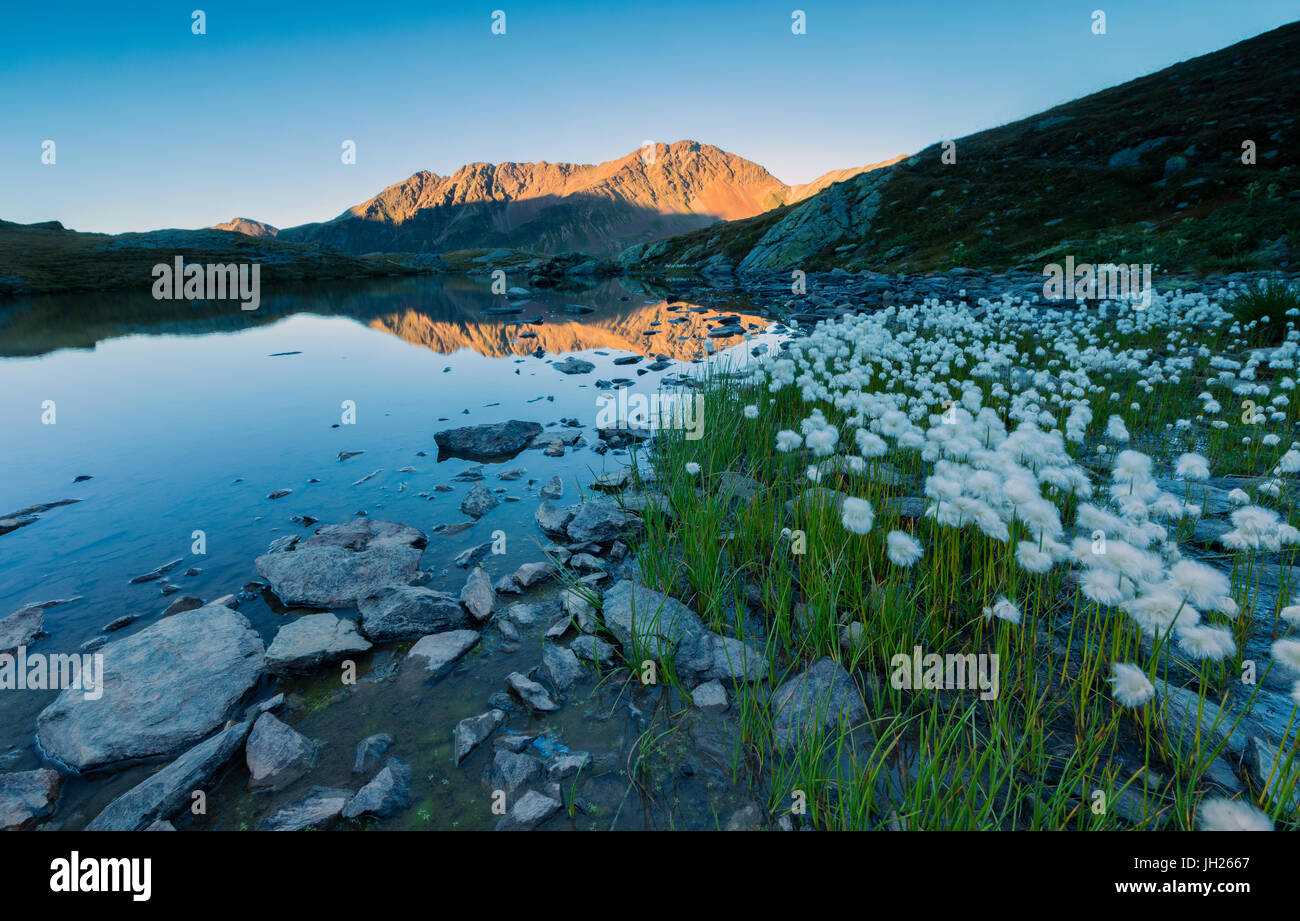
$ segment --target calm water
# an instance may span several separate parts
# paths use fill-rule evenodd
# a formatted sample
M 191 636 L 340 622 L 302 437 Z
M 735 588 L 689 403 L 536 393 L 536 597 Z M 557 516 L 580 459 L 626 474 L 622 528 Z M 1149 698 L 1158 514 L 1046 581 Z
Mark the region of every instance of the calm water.
M 413 524 L 431 536 L 421 566 L 435 574 L 430 587 L 458 591 L 466 573 L 450 561 L 500 528 L 510 535 L 507 554 L 484 563 L 493 580 L 536 558 L 545 539 L 533 521 L 539 484 L 559 474 L 571 501 L 595 474 L 620 467 L 626 458 L 581 449 L 553 459 L 534 449 L 484 470 L 488 488 L 506 486 L 511 497 L 466 531 L 441 537 L 433 529 L 467 520 L 458 505 L 471 484 L 451 480 L 473 462 L 439 458 L 433 435 L 440 429 L 516 418 L 552 425 L 569 416 L 594 426 L 598 379 L 633 378 L 636 392 L 653 392 L 662 376 L 693 372 L 705 317 L 734 310 L 761 324 L 750 305 L 722 303 L 702 314 L 670 310 L 660 295 L 610 282 L 582 292 L 542 292 L 515 317 L 483 313 L 505 303 L 476 278 L 321 283 L 265 292 L 260 310 L 243 313 L 233 304 L 174 304 L 121 292 L 0 302 L 0 515 L 36 503 L 72 498 L 83 501 L 46 512 L 32 525 L 0 537 L 0 616 L 27 603 L 78 595 L 84 600 L 46 611 L 45 637 L 31 651 L 71 652 L 123 614 L 141 616 L 118 637 L 154 624 L 169 602 L 156 582 L 131 585 L 129 579 L 179 557 L 184 561 L 167 576 L 185 593 L 211 600 L 258 578 L 252 562 L 277 537 L 311 533 L 289 519 L 298 514 L 333 523 L 359 513 Z M 314 784 L 356 787 L 366 779 L 349 774 L 356 740 L 382 730 L 396 737 L 393 753 L 413 764 L 413 807 L 383 824 L 398 827 L 489 827 L 494 823 L 479 776 L 492 753 L 488 743 L 458 769 L 449 754 L 454 721 L 488 709 L 487 698 L 504 689 L 504 675 L 537 664 L 545 618 L 514 652 L 504 652 L 493 628 L 465 666 L 433 685 L 398 667 L 401 649 L 379 648 L 361 662 L 364 681 L 342 694 L 336 678 L 266 684 L 259 697 L 281 690 L 296 695 L 280 717 L 325 743 L 315 771 L 282 793 L 248 795 L 243 765 L 232 767 L 197 826 L 249 827 Z M 661 752 L 663 776 L 647 792 L 628 784 L 627 758 L 643 728 L 636 711 L 653 718 L 664 702 L 611 681 L 591 682 L 558 713 L 530 727 L 513 716 L 510 729 L 552 732 L 560 744 L 601 756 L 584 797 L 591 811 L 553 821 L 580 827 L 698 824 L 712 826 L 715 810 L 724 819 L 735 795 L 714 782 L 718 770 L 682 763 L 712 752 L 729 764 L 727 726 L 701 722 L 695 752 Z M 41 765 L 33 738 L 35 717 L 55 693 L 13 690 L 0 696 L 0 752 L 5 770 Z M 54 826 L 77 827 L 156 766 L 68 780 Z M 238 608 L 269 641 L 285 617 L 255 597 Z M 632 353 L 670 355 L 672 368 L 641 375 L 612 361 Z M 717 341 L 718 352 L 739 363 L 768 335 Z M 596 364 L 593 374 L 566 377 L 548 364 L 571 353 Z M 517 319 L 545 315 L 535 338 L 519 338 Z M 502 483 L 494 474 L 513 465 L 527 468 L 523 479 Z M 191 554 L 191 534 L 206 533 L 207 554 Z M 343 402 L 355 403 L 355 424 L 340 425 Z M 595 310 L 577 318 L 562 309 L 573 302 Z M 54 401 L 55 424 L 42 424 L 45 401 Z M 276 489 L 292 489 L 285 499 L 266 498 Z M 340 463 L 339 451 L 365 452 Z

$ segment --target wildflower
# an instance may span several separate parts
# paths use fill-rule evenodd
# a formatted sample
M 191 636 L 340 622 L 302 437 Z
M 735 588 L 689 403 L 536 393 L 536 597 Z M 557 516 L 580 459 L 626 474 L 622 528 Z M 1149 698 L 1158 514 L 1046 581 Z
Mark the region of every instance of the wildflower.
M 1115 698 L 1120 705 L 1126 708 L 1139 708 L 1152 700 L 1155 694 L 1155 689 L 1143 670 L 1134 663 L 1114 663 L 1112 676 L 1109 680 L 1112 685 Z
M 803 441 L 802 436 L 790 430 L 780 430 L 776 436 L 776 449 L 781 452 L 787 453 L 799 448 Z
M 1274 831 L 1273 823 L 1265 813 L 1246 802 L 1219 798 L 1203 800 L 1197 810 L 1197 823 L 1203 831 Z
M 1019 624 L 1021 619 L 1021 612 L 1013 603 L 1004 596 L 999 596 L 992 606 L 983 608 L 983 615 L 987 621 L 995 617 L 1013 624 Z
M 1203 456 L 1192 453 L 1183 453 L 1177 460 L 1175 470 L 1175 477 L 1192 480 L 1207 480 L 1210 475 L 1208 460 Z
M 692 476 L 698 476 L 701 470 L 701 466 L 695 462 L 687 462 L 685 465 L 685 469 L 688 474 Z
M 1170 583 L 1179 589 L 1190 602 L 1199 607 L 1210 607 L 1230 593 L 1230 584 L 1226 575 L 1209 566 L 1189 560 L 1184 560 L 1174 565 L 1170 570 L 1169 579 Z
M 922 545 L 909 534 L 902 531 L 897 530 L 889 532 L 886 538 L 886 548 L 887 556 L 894 565 L 906 568 L 911 566 L 922 558 L 923 552 Z
M 1277 660 L 1285 667 L 1296 673 L 1300 674 L 1300 641 L 1289 639 L 1283 639 L 1272 643 L 1271 652 L 1273 658 Z
M 742 411 L 745 418 L 751 420 L 757 418 L 759 412 L 757 405 L 746 405 Z
M 870 504 L 865 500 L 849 497 L 844 500 L 841 515 L 841 522 L 848 531 L 860 535 L 869 533 L 874 522 L 874 512 Z
M 1300 605 L 1290 605 L 1281 609 L 1279 616 L 1284 620 L 1294 626 L 1300 627 Z
M 1177 636 L 1178 645 L 1193 658 L 1220 662 L 1236 653 L 1236 644 L 1230 632 L 1224 629 L 1200 625 L 1196 625 L 1178 631 Z

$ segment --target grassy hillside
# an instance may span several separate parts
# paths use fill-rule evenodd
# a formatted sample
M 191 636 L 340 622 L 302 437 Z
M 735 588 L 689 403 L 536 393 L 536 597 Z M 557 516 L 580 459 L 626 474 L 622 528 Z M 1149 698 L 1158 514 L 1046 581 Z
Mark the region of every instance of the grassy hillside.
M 1210 270 L 1272 267 L 1292 260 L 1300 217 L 1297 114 L 1300 110 L 1300 22 L 995 129 L 956 139 L 956 163 L 945 163 L 940 142 L 894 165 L 849 179 L 798 205 L 627 250 L 620 259 L 627 267 L 660 271 L 676 267 L 734 267 L 742 271 L 824 270 L 834 268 L 909 271 L 970 267 L 1033 266 L 1074 254 L 1080 262 L 1149 262 L 1173 269 Z M 1254 141 L 1256 163 L 1242 164 L 1243 141 Z

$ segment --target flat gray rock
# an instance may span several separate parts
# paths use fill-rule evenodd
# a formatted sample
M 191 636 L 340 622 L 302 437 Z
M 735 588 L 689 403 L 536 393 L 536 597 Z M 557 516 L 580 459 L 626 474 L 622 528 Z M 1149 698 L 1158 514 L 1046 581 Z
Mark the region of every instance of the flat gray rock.
M 110 802 L 86 828 L 90 831 L 134 831 L 149 828 L 153 823 L 167 820 L 188 807 L 194 790 L 207 790 L 245 742 L 253 723 L 245 721 L 227 727 L 184 753 L 174 761 Z
M 359 600 L 390 586 L 410 585 L 418 579 L 418 565 L 427 541 L 424 533 L 407 525 L 359 517 L 346 523 L 317 527 L 315 535 L 289 549 L 265 554 L 256 560 L 256 569 L 285 605 L 311 605 L 325 607 L 353 607 Z
M 280 628 L 266 652 L 267 669 L 278 675 L 309 674 L 322 664 L 337 661 L 372 649 L 371 643 L 359 635 L 355 621 L 328 613 L 305 615 Z
M 264 648 L 260 637 L 244 617 L 227 608 L 211 605 L 163 619 L 136 634 L 111 642 L 103 647 L 103 697 L 88 701 L 81 690 L 67 688 L 37 716 L 37 741 L 48 756 L 81 772 L 132 759 L 175 755 L 223 724 L 230 710 L 256 683 L 264 668 Z
M 601 495 L 578 506 L 566 529 L 569 539 L 578 544 L 609 543 L 625 534 L 638 532 L 643 525 L 640 519 L 624 510 L 615 499 Z
M 562 808 L 562 802 L 533 790 L 529 790 L 512 806 L 510 810 L 498 823 L 496 827 L 497 831 L 510 831 L 531 830 L 542 824 Z
M 540 502 L 535 514 L 535 519 L 543 531 L 549 536 L 563 538 L 567 538 L 567 528 L 576 511 L 576 506 L 561 506 L 550 500 Z
M 406 763 L 396 758 L 389 758 L 384 768 L 349 801 L 342 814 L 344 818 L 356 818 L 363 815 L 386 817 L 406 807 L 410 794 L 411 770 Z
M 541 561 L 522 564 L 513 575 L 514 581 L 522 588 L 527 589 L 546 581 L 556 575 L 556 568 L 550 561 Z
M 374 642 L 383 642 L 443 632 L 472 626 L 470 616 L 455 597 L 448 593 L 436 591 L 420 586 L 391 586 L 380 590 L 377 594 L 362 599 L 358 604 L 362 632 Z
M 249 788 L 254 790 L 263 789 L 281 789 L 306 774 L 314 764 L 319 744 L 281 721 L 269 712 L 259 716 L 248 738 L 245 748 L 246 762 L 250 773 Z
M 444 673 L 462 656 L 477 644 L 481 635 L 475 630 L 454 630 L 425 636 L 415 643 L 407 654 L 406 660 L 417 666 L 421 666 L 433 677 L 437 677 Z
M 483 782 L 490 790 L 506 792 L 507 798 L 513 799 L 514 793 L 541 778 L 543 771 L 542 763 L 532 756 L 500 749 L 495 754 L 492 762 L 484 772 Z
M 523 703 L 532 709 L 540 711 L 554 711 L 559 709 L 559 705 L 554 701 L 544 687 L 519 672 L 513 672 L 506 677 L 510 688 Z
M 352 772 L 358 774 L 369 774 L 378 768 L 384 756 L 393 743 L 393 737 L 386 733 L 379 733 L 367 737 L 359 742 L 356 747 Z
M 557 691 L 563 692 L 569 689 L 582 674 L 582 668 L 575 654 L 567 648 L 546 644 L 542 650 L 542 666 Z
M 472 459 L 489 459 L 509 455 L 520 451 L 537 435 L 543 431 L 539 423 L 516 420 L 510 420 L 505 422 L 465 427 L 442 431 L 435 434 L 435 442 L 442 451 Z
M 496 593 L 490 580 L 481 567 L 476 566 L 471 572 L 461 590 L 460 597 L 462 603 L 475 619 L 481 622 L 488 619 L 494 611 L 496 603 Z
M 459 764 L 496 730 L 505 720 L 505 712 L 495 708 L 482 714 L 464 719 L 458 722 L 454 735 L 454 749 L 455 761 Z
M 19 648 L 31 645 L 42 632 L 44 619 L 44 610 L 41 606 L 29 605 L 14 612 L 0 620 L 0 654 L 13 652 Z
M 314 786 L 301 798 L 278 810 L 262 822 L 259 828 L 263 831 L 282 831 L 327 830 L 341 820 L 343 810 L 354 796 L 353 791 L 345 788 L 334 788 Z

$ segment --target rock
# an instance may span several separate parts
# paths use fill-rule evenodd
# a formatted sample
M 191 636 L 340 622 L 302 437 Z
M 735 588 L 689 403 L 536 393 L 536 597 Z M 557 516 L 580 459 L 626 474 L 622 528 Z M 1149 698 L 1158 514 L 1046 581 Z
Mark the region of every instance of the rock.
M 514 454 L 521 450 L 537 435 L 543 431 L 539 423 L 514 420 L 505 422 L 465 427 L 435 433 L 435 441 L 442 452 L 472 459 L 490 459 Z
M 854 621 L 841 628 L 839 635 L 840 646 L 849 652 L 856 652 L 864 649 L 866 645 L 866 634 L 864 625 L 859 621 Z
M 163 612 L 161 616 L 166 617 L 189 610 L 193 610 L 201 607 L 205 604 L 202 599 L 195 596 L 183 596 L 171 603 Z
M 182 562 L 182 558 L 177 558 L 166 563 L 147 573 L 134 577 L 130 580 L 130 584 L 138 584 L 159 579 L 164 575 L 168 573 Z
M 578 751 L 558 754 L 547 760 L 545 767 L 548 781 L 559 782 L 577 774 L 586 769 L 593 762 L 590 753 Z
M 313 766 L 319 744 L 293 729 L 270 713 L 263 713 L 257 720 L 245 746 L 246 761 L 250 774 L 249 789 L 274 789 L 285 787 L 305 774 Z
M 461 568 L 467 568 L 480 560 L 489 554 L 492 548 L 492 542 L 488 541 L 463 551 L 454 558 L 454 563 Z
M 384 818 L 405 807 L 409 800 L 411 773 L 409 766 L 398 758 L 389 758 L 387 764 L 371 781 L 361 788 L 343 810 L 342 815 L 349 820 L 366 814 Z
M 0 619 L 0 654 L 13 652 L 19 648 L 30 645 L 41 635 L 44 621 L 44 607 L 28 605 Z
M 626 468 L 614 471 L 602 473 L 592 481 L 591 487 L 597 490 L 609 492 L 619 492 L 631 485 L 631 472 Z
M 1234 719 L 1211 700 L 1198 701 L 1198 695 L 1191 690 L 1175 687 L 1158 678 L 1155 682 L 1156 698 L 1163 711 L 1166 736 L 1180 757 L 1190 757 L 1198 751 L 1203 754 L 1217 747 L 1226 739 L 1225 751 L 1240 752 L 1247 749 L 1248 738 L 1240 728 L 1228 734 Z
M 553 577 L 556 573 L 555 565 L 547 561 L 522 564 L 513 575 L 513 579 L 521 588 L 526 589 L 530 588 Z
M 309 674 L 322 664 L 341 660 L 370 650 L 373 645 L 358 634 L 355 621 L 328 613 L 305 615 L 279 629 L 266 653 L 267 669 L 278 675 Z
M 0 774 L 0 830 L 9 831 L 30 828 L 53 814 L 63 778 L 57 772 L 46 767 L 29 771 Z
M 573 375 L 591 373 L 595 368 L 594 363 L 585 360 L 570 356 L 561 362 L 552 363 L 552 367 L 556 370 L 567 375 Z
M 513 467 L 497 474 L 498 479 L 504 481 L 514 481 L 519 479 L 528 471 L 523 467 Z
M 743 680 L 761 680 L 767 673 L 766 660 L 758 649 L 734 639 L 719 636 L 708 629 L 697 615 L 678 600 L 624 579 L 608 591 L 603 600 L 604 623 L 623 646 L 625 657 L 635 662 L 645 655 L 656 661 L 670 658 L 680 675 L 706 681 L 716 678 L 728 681 Z
M 244 712 L 244 719 L 247 721 L 253 721 L 263 713 L 271 712 L 279 708 L 284 702 L 285 697 L 282 691 L 267 699 L 261 701 L 246 708 Z
M 640 519 L 624 511 L 614 499 L 607 497 L 599 497 L 578 506 L 566 529 L 568 537 L 575 542 L 584 544 L 593 543 L 607 543 L 619 538 L 628 532 L 637 533 L 642 525 Z
M 146 828 L 156 821 L 169 819 L 187 807 L 195 790 L 204 790 L 214 784 L 222 771 L 243 745 L 254 723 L 245 721 L 227 727 L 187 751 L 171 763 L 111 801 L 87 827 L 88 831 L 134 831 Z
M 480 518 L 500 504 L 496 496 L 482 483 L 477 483 L 461 501 L 460 508 L 462 512 L 476 519 Z
M 729 819 L 724 828 L 727 832 L 742 831 L 754 831 L 763 829 L 765 825 L 762 811 L 758 806 L 751 804 L 735 812 Z
M 562 497 L 564 489 L 562 479 L 558 476 L 554 476 L 543 485 L 539 491 L 540 497 L 545 500 L 557 500 Z M 567 519 L 565 523 L 567 526 Z
M 752 503 L 762 489 L 762 485 L 750 477 L 729 471 L 726 471 L 718 475 L 716 483 L 716 495 L 732 506 L 746 506 Z
M 487 620 L 494 611 L 496 604 L 496 593 L 490 580 L 481 568 L 476 566 L 471 572 L 461 591 L 460 600 L 473 617 L 480 622 Z
M 532 292 L 528 289 L 523 287 L 515 286 L 509 288 L 506 293 L 507 299 L 514 300 L 527 299 L 532 297 Z
M 427 540 L 423 533 L 407 525 L 360 517 L 346 523 L 318 527 L 315 534 L 291 550 L 265 554 L 256 560 L 256 568 L 284 604 L 329 607 L 349 607 L 389 586 L 408 586 L 418 580 L 418 564 Z
M 536 521 L 543 531 L 549 536 L 562 538 L 567 537 L 567 529 L 576 511 L 576 506 L 562 507 L 548 500 L 540 503 L 535 513 Z
M 264 667 L 265 651 L 260 637 L 244 617 L 225 607 L 211 605 L 161 620 L 136 634 L 108 643 L 103 650 L 103 693 L 100 699 L 87 700 L 80 689 L 65 689 L 37 718 L 37 739 L 43 751 L 50 757 L 81 772 L 132 759 L 171 755 L 193 744 L 221 724 L 232 707 L 256 683 Z
M 534 757 L 502 749 L 496 751 L 492 762 L 484 772 L 483 783 L 491 790 L 504 792 L 508 799 L 512 799 L 515 792 L 542 777 L 543 768 L 541 762 Z
M 1288 763 L 1284 756 L 1279 764 L 1277 748 L 1258 737 L 1251 737 L 1246 747 L 1245 764 L 1254 789 L 1266 794 L 1271 805 L 1280 807 L 1283 814 L 1300 809 L 1300 789 L 1297 784 L 1300 779 L 1300 762 Z
M 524 675 L 518 672 L 512 672 L 507 678 L 510 688 L 523 703 L 532 709 L 542 711 L 554 711 L 560 709 L 543 686 L 529 679 Z
M 448 593 L 436 591 L 420 586 L 390 586 L 369 597 L 362 599 L 358 605 L 361 616 L 362 631 L 374 642 L 383 642 L 444 632 L 472 626 L 470 616 L 455 597 Z
M 584 635 L 576 638 L 569 646 L 570 650 L 576 655 L 580 662 L 594 663 L 603 668 L 613 667 L 617 663 L 615 647 L 593 636 Z
M 792 515 L 801 509 L 805 510 L 832 507 L 838 512 L 842 511 L 842 507 L 846 497 L 844 493 L 825 487 L 813 487 L 804 490 L 799 496 L 785 502 L 785 509 L 787 513 Z
M 172 832 L 177 831 L 175 827 L 170 821 L 162 820 L 156 820 L 144 829 L 145 832 L 156 832 L 160 831 L 167 832 Z
M 520 602 L 514 602 L 506 609 L 505 616 L 517 625 L 522 626 L 527 626 L 536 622 L 538 618 L 536 605 Z
M 777 742 L 784 747 L 792 747 L 803 737 L 819 730 L 832 731 L 842 718 L 845 728 L 853 728 L 867 719 L 867 709 L 861 695 L 848 672 L 827 656 L 815 662 L 803 672 L 787 680 L 772 694 L 771 705 L 774 716 L 773 727 Z
M 287 496 L 292 493 L 292 489 L 284 488 L 274 490 L 267 495 L 267 498 L 271 500 L 276 500 Z
M 569 649 L 548 644 L 542 648 L 542 666 L 557 691 L 564 692 L 581 676 L 582 669 L 575 654 Z
M 473 630 L 454 630 L 425 636 L 415 643 L 407 654 L 406 659 L 416 665 L 422 665 L 431 677 L 439 677 L 450 669 L 451 665 L 478 643 L 480 636 L 478 632 Z
M 581 572 L 601 572 L 605 570 L 604 564 L 596 557 L 588 553 L 577 553 L 567 562 L 571 567 Z
M 386 733 L 379 733 L 367 737 L 359 742 L 356 747 L 352 772 L 356 774 L 369 774 L 378 768 L 384 756 L 393 743 L 393 737 Z
M 278 810 L 262 822 L 258 829 L 265 831 L 287 831 L 328 830 L 340 821 L 344 809 L 355 795 L 350 789 L 312 786 L 303 797 Z
M 498 728 L 502 725 L 505 719 L 505 712 L 495 708 L 482 714 L 464 719 L 458 722 L 454 734 L 454 753 L 456 764 L 460 763 Z
M 691 697 L 695 706 L 702 710 L 714 710 L 719 711 L 727 709 L 729 705 L 727 694 L 721 682 L 717 680 L 712 680 L 699 685 L 691 691 Z
M 497 823 L 496 830 L 504 831 L 531 830 L 542 824 L 562 808 L 562 804 L 559 800 L 548 797 L 536 791 L 530 790 L 514 804 L 506 815 Z

